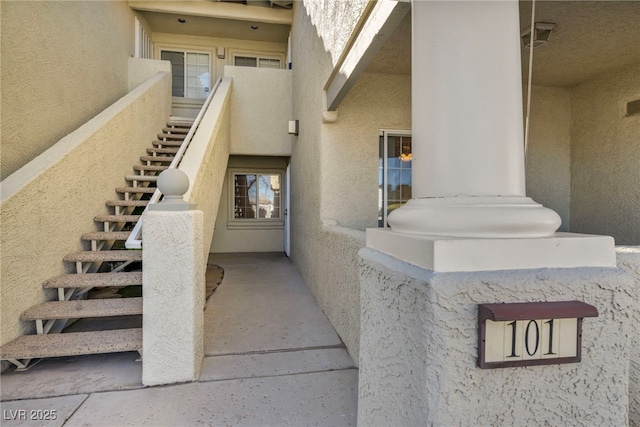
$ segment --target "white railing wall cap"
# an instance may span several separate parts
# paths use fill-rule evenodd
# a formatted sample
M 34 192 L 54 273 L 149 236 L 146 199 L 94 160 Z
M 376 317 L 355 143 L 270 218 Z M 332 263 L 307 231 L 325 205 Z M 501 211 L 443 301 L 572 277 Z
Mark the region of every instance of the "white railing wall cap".
M 183 211 L 194 210 L 196 205 L 185 202 L 183 198 L 189 187 L 189 180 L 187 174 L 176 168 L 163 171 L 159 176 L 157 182 L 157 186 L 159 190 L 164 196 L 163 200 L 155 204 L 149 205 L 149 211 Z

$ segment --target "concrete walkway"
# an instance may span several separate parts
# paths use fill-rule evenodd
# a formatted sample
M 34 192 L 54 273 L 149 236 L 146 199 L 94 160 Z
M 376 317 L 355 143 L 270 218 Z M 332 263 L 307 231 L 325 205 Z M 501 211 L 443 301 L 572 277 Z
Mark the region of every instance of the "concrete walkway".
M 205 359 L 201 376 L 197 382 L 167 386 L 144 388 L 141 383 L 142 364 L 135 361 L 138 353 L 127 353 L 51 359 L 45 360 L 23 373 L 7 372 L 1 376 L 1 426 L 195 426 L 356 426 L 358 372 L 336 333 L 320 309 L 298 272 L 283 254 L 230 254 L 214 256 L 210 261 L 224 268 L 224 279 L 207 304 L 205 315 Z

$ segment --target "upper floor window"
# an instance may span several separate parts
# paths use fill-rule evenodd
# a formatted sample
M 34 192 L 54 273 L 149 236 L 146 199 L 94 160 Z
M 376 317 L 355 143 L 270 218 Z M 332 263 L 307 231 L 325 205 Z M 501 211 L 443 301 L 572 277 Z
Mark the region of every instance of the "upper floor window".
M 281 68 L 281 63 L 280 59 L 255 56 L 240 56 L 236 55 L 234 58 L 234 65 L 237 66 L 258 67 L 261 68 L 274 68 L 278 69 Z
M 176 97 L 195 98 L 205 98 L 209 95 L 210 87 L 210 58 L 209 53 L 161 50 L 161 59 L 170 61 L 172 68 L 172 96 Z

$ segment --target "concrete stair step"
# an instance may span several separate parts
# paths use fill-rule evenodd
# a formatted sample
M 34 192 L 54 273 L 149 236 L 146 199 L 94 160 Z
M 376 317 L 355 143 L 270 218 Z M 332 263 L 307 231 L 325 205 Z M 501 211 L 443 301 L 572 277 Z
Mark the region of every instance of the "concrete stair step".
M 187 134 L 175 133 L 170 133 L 172 134 L 167 133 L 163 133 L 161 134 L 157 134 L 157 137 L 162 140 L 179 140 L 181 141 L 185 139 L 186 135 Z
M 170 127 L 176 127 L 189 128 L 193 125 L 194 121 L 194 119 L 188 118 L 176 117 L 167 121 L 167 126 Z
M 52 301 L 39 304 L 28 309 L 21 314 L 21 321 L 27 321 L 57 319 L 68 319 L 91 318 L 133 315 L 142 314 L 142 297 L 135 298 L 123 298 L 95 299 L 64 301 Z
M 102 215 L 94 217 L 94 222 L 101 222 L 122 223 L 135 223 L 140 219 L 141 215 Z
M 150 182 L 156 182 L 158 177 L 158 176 L 135 175 L 128 175 L 124 178 L 128 181 Z
M 143 207 L 147 206 L 149 201 L 147 200 L 111 200 L 106 202 L 106 205 L 112 207 Z M 156 178 L 158 177 L 153 177 Z
M 142 285 L 142 272 L 137 271 L 133 272 L 103 273 L 73 274 L 64 274 L 48 280 L 43 283 L 43 288 L 81 288 L 92 287 L 96 288 L 105 287 L 121 287 L 138 285 Z
M 142 328 L 124 329 L 103 331 L 37 335 L 26 335 L 0 347 L 0 356 L 3 360 L 10 359 L 25 359 L 84 355 L 136 351 L 142 349 Z
M 147 153 L 152 154 L 175 154 L 178 152 L 178 148 L 157 148 L 153 147 L 155 148 L 149 148 L 147 149 Z
M 174 158 L 175 157 L 167 156 L 141 156 L 140 159 L 143 162 L 163 162 L 170 163 Z
M 105 251 L 84 251 L 66 254 L 63 258 L 63 261 L 68 262 L 113 262 L 142 261 L 142 251 L 138 250 L 109 250 Z
M 163 128 L 163 133 L 174 133 L 185 134 L 185 135 L 189 132 L 190 128 L 190 126 L 188 127 L 167 127 Z
M 151 145 L 158 147 L 158 146 L 167 147 L 179 147 L 181 146 L 183 141 L 175 141 L 170 140 L 166 141 L 160 141 L 154 140 Z
M 124 194 L 125 193 L 138 193 L 151 194 L 155 192 L 156 188 L 157 187 L 118 187 L 117 189 L 116 187 L 116 192 Z
M 131 232 L 127 231 L 119 231 L 115 232 L 96 232 L 86 233 L 81 236 L 81 240 L 86 241 L 122 241 L 127 240 Z
M 133 170 L 142 171 L 149 171 L 160 172 L 165 170 L 168 169 L 168 166 L 145 165 L 144 165 L 135 165 Z

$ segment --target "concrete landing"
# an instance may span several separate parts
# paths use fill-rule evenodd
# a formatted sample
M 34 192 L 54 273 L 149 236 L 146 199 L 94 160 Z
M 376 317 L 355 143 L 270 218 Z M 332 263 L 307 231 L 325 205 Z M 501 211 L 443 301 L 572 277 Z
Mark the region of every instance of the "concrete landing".
M 219 254 L 208 260 L 224 268 L 223 281 L 208 302 L 205 313 L 205 358 L 201 375 L 197 382 L 177 385 L 145 388 L 141 383 L 142 363 L 135 362 L 137 352 L 45 359 L 25 373 L 7 372 L 1 375 L 1 426 L 177 426 L 205 425 L 218 426 L 347 426 L 356 424 L 358 371 L 339 338 L 322 312 L 295 268 L 283 254 Z M 49 420 L 41 419 L 48 414 Z

